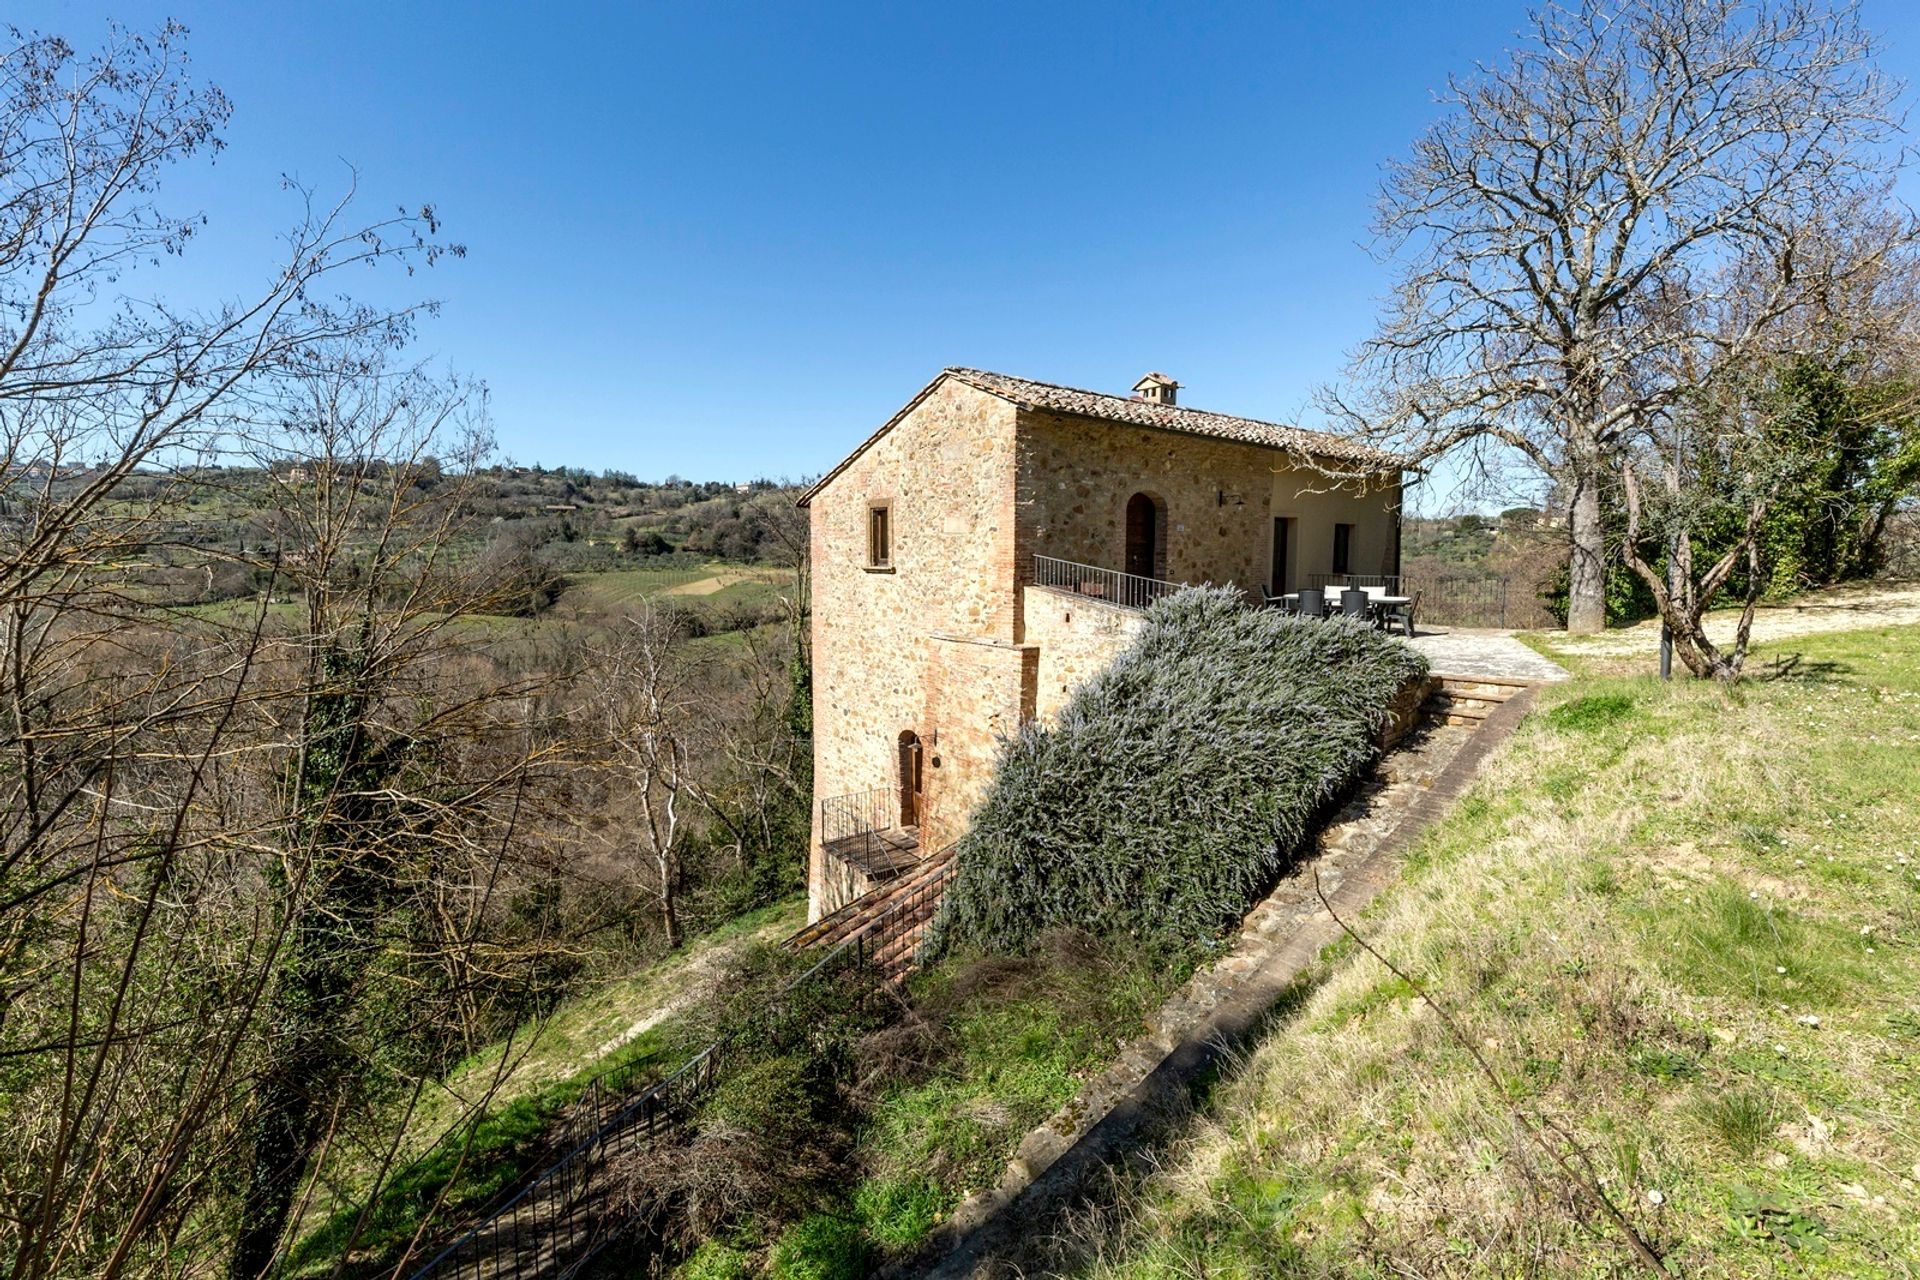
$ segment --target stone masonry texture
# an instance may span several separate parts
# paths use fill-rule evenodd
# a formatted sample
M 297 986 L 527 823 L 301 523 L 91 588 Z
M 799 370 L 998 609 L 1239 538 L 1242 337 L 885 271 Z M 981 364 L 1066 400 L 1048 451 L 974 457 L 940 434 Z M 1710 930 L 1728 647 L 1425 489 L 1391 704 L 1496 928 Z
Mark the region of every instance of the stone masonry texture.
M 1257 600 L 1271 573 L 1273 517 L 1296 519 L 1289 575 L 1328 571 L 1333 522 L 1354 524 L 1355 573 L 1390 572 L 1398 483 L 1363 495 L 1325 491 L 1276 449 L 1020 407 L 985 390 L 947 376 L 830 477 L 810 498 L 817 797 L 901 789 L 900 735 L 913 733 L 922 750 L 922 851 L 932 851 L 963 833 L 967 816 L 989 782 L 999 742 L 1030 718 L 1054 716 L 1073 688 L 1109 663 L 1137 630 L 1139 614 L 1090 599 L 1032 587 L 1035 554 L 1116 570 L 1125 567 L 1126 505 L 1135 493 L 1147 493 L 1163 516 L 1156 576 L 1171 581 L 1233 583 Z M 866 884 L 824 855 L 816 803 L 809 883 L 810 919 L 833 909 Z M 868 512 L 883 502 L 891 511 L 891 564 L 868 565 Z

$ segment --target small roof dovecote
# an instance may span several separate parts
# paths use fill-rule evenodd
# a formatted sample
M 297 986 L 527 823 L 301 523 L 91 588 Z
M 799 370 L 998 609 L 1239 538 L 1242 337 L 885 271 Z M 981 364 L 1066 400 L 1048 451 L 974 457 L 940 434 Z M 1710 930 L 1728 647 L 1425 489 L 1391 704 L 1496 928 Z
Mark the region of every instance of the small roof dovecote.
M 1131 388 L 1137 397 L 1149 403 L 1171 405 L 1177 404 L 1177 392 L 1181 384 L 1164 374 L 1156 371 L 1148 373 Z

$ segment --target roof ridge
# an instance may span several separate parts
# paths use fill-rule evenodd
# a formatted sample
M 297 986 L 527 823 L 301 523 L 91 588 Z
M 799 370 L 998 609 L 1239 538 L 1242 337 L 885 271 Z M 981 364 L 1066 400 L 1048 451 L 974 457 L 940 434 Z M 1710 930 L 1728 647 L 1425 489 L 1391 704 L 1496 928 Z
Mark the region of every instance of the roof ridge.
M 929 396 L 947 377 L 1027 411 L 1038 411 L 1146 429 L 1209 437 L 1242 444 L 1342 461 L 1384 471 L 1405 469 L 1407 460 L 1371 445 L 1329 432 L 1189 406 L 1161 404 L 1135 397 L 1052 383 L 966 366 L 947 366 L 849 455 L 822 476 L 797 502 L 803 507 L 869 447 Z
M 1096 396 L 1146 408 L 1223 418 L 1315 438 L 1333 441 L 1349 447 L 1372 449 L 1348 438 L 1334 433 L 1291 423 L 1249 417 L 1245 415 L 1201 408 L 1184 404 L 1159 404 L 1132 396 L 1050 382 L 996 371 L 954 366 L 949 366 L 942 372 L 959 377 L 982 390 L 999 395 L 997 388 L 979 386 L 966 375 L 974 375 L 1017 382 L 1078 395 Z

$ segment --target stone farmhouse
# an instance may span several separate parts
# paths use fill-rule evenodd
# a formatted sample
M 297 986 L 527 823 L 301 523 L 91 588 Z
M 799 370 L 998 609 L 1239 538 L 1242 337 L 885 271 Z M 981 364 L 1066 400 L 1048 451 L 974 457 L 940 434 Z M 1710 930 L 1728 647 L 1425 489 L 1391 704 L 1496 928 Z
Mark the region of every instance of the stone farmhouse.
M 815 809 L 809 884 L 810 919 L 830 912 L 956 839 L 990 778 L 999 740 L 1029 721 L 1054 715 L 1074 686 L 1113 659 L 1154 597 L 1184 583 L 1233 584 L 1255 603 L 1330 575 L 1397 575 L 1400 552 L 1401 460 L 1337 436 L 1181 406 L 1175 381 L 1150 373 L 1127 396 L 1080 390 L 969 368 L 942 371 L 799 500 L 810 512 L 815 696 Z

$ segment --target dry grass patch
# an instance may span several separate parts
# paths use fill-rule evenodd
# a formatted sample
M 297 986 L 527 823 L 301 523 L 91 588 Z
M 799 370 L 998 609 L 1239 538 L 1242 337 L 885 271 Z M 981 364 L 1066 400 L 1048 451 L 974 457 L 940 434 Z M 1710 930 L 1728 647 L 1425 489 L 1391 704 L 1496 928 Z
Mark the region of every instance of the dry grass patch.
M 1406 877 L 1357 927 L 1451 1010 L 1501 1080 L 1497 1092 L 1411 988 L 1349 945 L 1328 953 L 1319 989 L 1216 1097 L 1192 1142 L 1080 1239 L 1081 1263 L 1096 1275 L 1612 1275 L 1634 1270 L 1625 1246 L 1527 1142 L 1510 1114 L 1552 1118 L 1576 1138 L 1573 1156 L 1681 1273 L 1913 1276 L 1920 1237 L 1920 749 L 1920 628 L 1892 628 L 1802 640 L 1796 677 L 1736 690 L 1585 678 L 1553 690 L 1465 801 L 1414 851 Z

